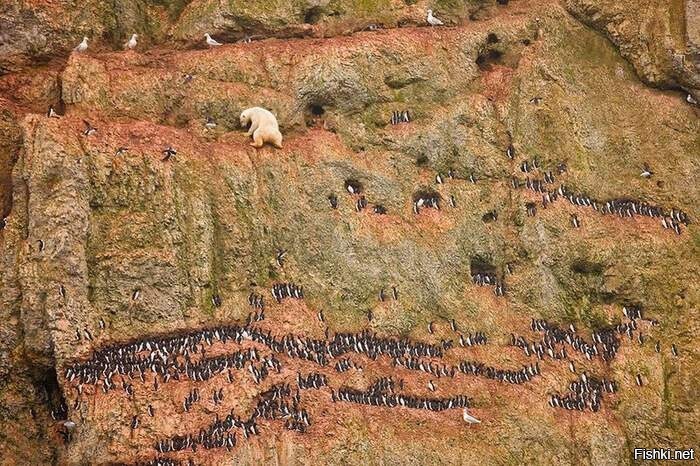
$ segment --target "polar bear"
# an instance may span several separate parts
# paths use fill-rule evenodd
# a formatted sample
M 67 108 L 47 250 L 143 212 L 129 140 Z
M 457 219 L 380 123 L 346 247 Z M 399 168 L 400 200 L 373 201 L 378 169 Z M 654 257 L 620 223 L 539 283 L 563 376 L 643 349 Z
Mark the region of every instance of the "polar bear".
M 282 148 L 282 135 L 279 129 L 276 117 L 269 111 L 263 108 L 257 107 L 254 107 L 243 110 L 240 116 L 240 123 L 242 127 L 250 126 L 246 134 L 248 136 L 252 136 L 253 141 L 250 145 L 257 148 L 262 147 L 264 143 L 268 142 L 278 148 Z

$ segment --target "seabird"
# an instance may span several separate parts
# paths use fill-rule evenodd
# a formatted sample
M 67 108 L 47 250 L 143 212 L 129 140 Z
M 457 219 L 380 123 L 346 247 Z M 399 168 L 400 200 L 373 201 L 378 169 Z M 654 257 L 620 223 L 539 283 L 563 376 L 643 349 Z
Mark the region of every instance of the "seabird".
M 89 136 L 97 132 L 97 129 L 91 125 L 88 121 L 84 120 L 83 121 L 83 122 L 85 126 L 85 130 L 83 131 L 83 135 L 85 136 Z
M 284 258 L 285 254 L 286 256 L 286 251 L 284 250 L 279 250 L 276 256 L 276 262 L 279 267 L 281 267 L 283 266 Z
M 328 197 L 329 202 L 331 206 L 333 209 L 337 209 L 338 205 L 338 200 L 336 195 L 334 194 L 330 194 Z
M 140 289 L 137 289 L 133 291 L 131 298 L 134 301 L 138 300 L 140 296 Z
M 162 151 L 164 157 L 161 161 L 167 161 L 177 155 L 177 151 L 169 145 L 167 148 Z
M 439 184 L 443 184 L 443 179 L 439 172 L 435 178 L 436 183 Z
M 542 97 L 537 96 L 532 98 L 528 101 L 531 103 L 537 105 L 542 101 Z
M 128 148 L 123 146 L 117 149 L 115 153 L 116 156 L 120 156 L 128 152 Z
M 150 417 L 154 417 L 154 410 L 152 406 L 152 405 L 149 404 L 147 407 L 147 410 Z
M 635 378 L 636 382 L 637 385 L 641 387 L 642 385 L 643 387 L 643 380 L 641 376 L 641 374 L 637 373 Z
M 458 331 L 456 321 L 453 319 L 451 319 L 451 327 L 452 331 L 456 332 Z
M 433 17 L 433 12 L 430 8 L 427 11 L 427 21 L 429 25 L 434 26 L 438 26 L 443 25 L 443 22 L 434 16 Z
M 431 334 L 435 333 L 434 332 L 433 326 L 433 322 L 431 321 L 430 321 L 427 328 L 428 328 L 428 332 Z
M 467 408 L 463 408 L 463 420 L 468 423 L 471 424 L 478 424 L 482 422 L 469 414 Z
M 380 290 L 378 295 L 380 302 L 384 302 L 385 298 L 385 293 L 384 289 L 380 289 Z
M 645 163 L 642 171 L 640 174 L 641 177 L 645 178 L 649 178 L 654 174 L 653 171 L 650 170 L 649 166 Z
M 455 208 L 456 206 L 456 201 L 454 195 L 450 195 L 449 198 L 449 202 L 451 206 L 451 207 Z
M 205 122 L 205 128 L 210 130 L 216 128 L 217 126 L 217 124 L 213 118 L 214 117 L 208 116 L 207 115 Z
M 691 104 L 694 105 L 698 105 L 698 101 L 696 99 L 695 100 L 691 94 L 687 94 L 686 101 Z
M 63 424 L 64 427 L 69 430 L 73 430 L 76 426 L 75 422 L 74 422 L 70 420 L 66 420 Z
M 47 112 L 47 117 L 50 118 L 60 118 L 60 117 L 55 111 L 53 106 L 50 106 Z
M 106 325 L 106 324 L 103 318 L 100 318 L 99 321 L 99 328 L 103 330 L 105 329 Z
M 427 385 L 430 390 L 434 392 L 436 389 L 436 387 L 432 380 L 429 380 L 428 384 Z
M 205 33 L 206 44 L 210 46 L 211 47 L 220 46 L 223 45 L 211 37 L 208 33 Z
M 130 50 L 134 49 L 137 45 L 137 39 L 138 35 L 136 34 L 132 34 L 131 38 L 124 44 L 124 49 L 126 50 Z
M 398 291 L 396 286 L 392 286 L 392 296 L 394 300 L 397 300 L 398 298 Z
M 676 357 L 678 356 L 678 352 L 675 344 L 672 344 L 671 347 L 671 351 L 673 356 Z
M 88 47 L 88 40 L 87 36 L 84 36 L 82 41 L 79 45 L 74 48 L 74 51 L 79 52 L 84 52 Z
M 320 310 L 317 315 L 319 321 L 321 322 L 325 322 L 325 318 L 322 310 Z
M 131 424 L 131 428 L 132 430 L 136 429 L 139 425 L 139 421 L 138 416 L 133 416 Z
M 39 252 L 43 252 L 45 248 L 45 244 L 43 240 L 41 240 L 41 239 L 37 241 L 39 249 Z
M 569 368 L 572 373 L 576 373 L 576 370 L 573 361 L 569 361 Z
M 514 144 L 510 144 L 507 149 L 506 154 L 509 159 L 514 159 L 515 155 L 515 149 L 513 145 Z

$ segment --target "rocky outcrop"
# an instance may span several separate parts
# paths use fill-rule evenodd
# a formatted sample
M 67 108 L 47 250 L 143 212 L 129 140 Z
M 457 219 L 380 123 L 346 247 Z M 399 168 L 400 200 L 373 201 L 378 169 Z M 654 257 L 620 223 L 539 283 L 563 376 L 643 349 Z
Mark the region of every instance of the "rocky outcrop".
M 671 71 L 664 37 L 679 38 L 675 21 L 632 34 L 622 16 L 642 20 L 629 5 L 511 1 L 431 5 L 452 28 L 418 27 L 426 2 L 290 2 L 273 9 L 265 2 L 196 2 L 171 4 L 128 2 L 83 6 L 81 11 L 103 38 L 87 53 L 58 60 L 83 31 L 77 19 L 60 33 L 38 12 L 60 7 L 39 2 L 4 8 L 5 18 L 21 18 L 52 39 L 45 66 L 1 76 L 0 161 L 6 227 L 0 231 L 0 355 L 1 445 L 8 461 L 19 464 L 131 463 L 156 457 L 156 440 L 192 432 L 231 412 L 248 415 L 270 380 L 295 383 L 297 372 L 324 371 L 332 387 L 301 394 L 312 421 L 306 434 L 288 431 L 280 421 L 260 421 L 261 434 L 246 440 L 239 431 L 238 446 L 165 455 L 198 463 L 373 463 L 466 464 L 505 462 L 561 464 L 629 462 L 632 447 L 697 445 L 697 352 L 693 340 L 698 298 L 697 188 L 700 123 L 697 110 L 678 92 L 658 88 L 695 87 L 693 70 Z M 326 341 L 323 333 L 369 331 L 435 344 L 458 337 L 449 327 L 453 318 L 463 333 L 485 332 L 487 345 L 452 349 L 440 364 L 476 359 L 496 367 L 517 368 L 537 361 L 510 345 L 510 333 L 536 339 L 530 318 L 572 325 L 589 340 L 592 331 L 623 321 L 622 305 L 637 304 L 659 325 L 638 321 L 644 344 L 623 336 L 619 353 L 610 363 L 571 352 L 579 374 L 571 374 L 565 360 L 540 360 L 542 375 L 525 384 L 509 384 L 478 376 L 436 377 L 392 365 L 391 358 L 350 354 L 365 370 L 343 373 L 282 355 L 283 372 L 256 386 L 247 371 L 236 372 L 233 388 L 222 374 L 207 381 L 162 381 L 156 391 L 152 374 L 114 377 L 118 388 L 107 391 L 66 378 L 66 368 L 106 346 L 246 321 L 251 292 L 265 296 L 265 320 L 255 324 L 279 337 L 291 333 Z M 468 395 L 481 425 L 465 429 L 460 411 L 429 412 L 331 402 L 330 391 L 346 385 L 364 390 L 377 377 L 390 374 L 405 381 L 405 391 L 420 397 Z M 646 217 L 620 218 L 560 199 L 543 207 L 541 194 L 525 187 L 525 178 L 539 179 L 552 171 L 555 185 L 599 200 L 632 199 L 686 212 L 692 221 L 677 234 Z M 565 392 L 584 369 L 590 376 L 616 380 L 620 391 L 604 399 L 601 411 L 580 413 L 550 408 L 548 395 Z M 284 149 L 252 149 L 238 122 L 239 111 L 256 104 L 274 111 L 285 137 Z M 207 50 L 188 47 L 206 29 L 229 41 L 254 32 L 281 36 Z M 278 281 L 303 285 L 305 299 L 275 302 L 269 290 Z M 141 51 L 115 51 L 127 31 L 149 26 Z M 17 40 L 2 59 L 8 69 L 36 62 Z M 505 297 L 471 281 L 475 272 L 493 273 L 505 282 Z M 50 412 L 59 410 L 62 396 L 75 427 L 67 441 Z M 426 195 L 439 197 L 441 208 L 414 210 L 413 201 Z M 195 386 L 204 398 L 186 413 L 181 404 Z M 214 343 L 192 358 L 213 357 L 230 350 Z M 368 205 L 358 212 L 359 197 L 345 190 L 349 181 L 360 187 Z M 410 122 L 391 125 L 394 111 L 408 111 Z M 213 389 L 226 388 L 225 404 L 211 402 Z M 62 118 L 44 117 L 48 105 L 55 105 Z M 607 33 L 615 45 L 575 18 Z M 166 146 L 178 151 L 171 160 L 163 160 Z M 386 29 L 359 31 L 369 24 L 382 23 Z M 522 163 L 536 161 L 539 167 L 525 173 Z M 86 137 L 84 119 L 98 130 Z M 639 175 L 646 165 L 653 173 L 650 179 Z
M 618 47 L 622 56 L 631 62 L 641 79 L 649 84 L 666 88 L 676 88 L 681 87 L 693 93 L 697 99 L 700 94 L 700 32 L 698 24 L 698 14 L 700 14 L 700 2 L 693 0 L 649 2 L 642 6 L 636 7 L 636 3 L 631 5 L 616 1 L 584 0 L 567 0 L 566 5 L 569 11 L 582 21 L 603 33 Z

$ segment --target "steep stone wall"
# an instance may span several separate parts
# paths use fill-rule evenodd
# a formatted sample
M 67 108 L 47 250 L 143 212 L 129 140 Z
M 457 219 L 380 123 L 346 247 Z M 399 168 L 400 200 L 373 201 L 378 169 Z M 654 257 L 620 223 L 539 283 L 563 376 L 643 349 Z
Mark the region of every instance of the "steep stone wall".
M 458 339 L 448 324 L 453 318 L 463 333 L 482 331 L 489 337 L 488 345 L 454 349 L 445 360 L 472 359 L 497 367 L 517 368 L 536 361 L 509 344 L 511 333 L 532 339 L 531 318 L 575 326 L 588 340 L 592 331 L 623 321 L 622 305 L 639 305 L 658 326 L 639 321 L 645 344 L 623 337 L 619 353 L 611 362 L 571 355 L 580 373 L 571 375 L 565 361 L 544 358 L 541 377 L 518 386 L 478 377 L 436 378 L 392 366 L 389 358 L 356 357 L 366 369 L 342 374 L 292 359 L 283 361 L 283 380 L 295 380 L 297 370 L 326 372 L 335 391 L 341 383 L 364 388 L 376 377 L 391 374 L 406 381 L 406 391 L 423 397 L 467 394 L 482 425 L 466 428 L 458 410 L 437 413 L 332 403 L 328 391 L 304 391 L 303 399 L 313 421 L 306 435 L 287 431 L 280 424 L 261 422 L 261 434 L 234 447 L 170 455 L 204 464 L 325 463 L 475 464 L 480 463 L 630 463 L 632 447 L 697 445 L 698 323 L 698 236 L 699 112 L 678 89 L 698 90 L 692 2 L 654 3 L 644 8 L 622 2 L 547 1 L 475 2 L 196 2 L 127 2 L 84 4 L 27 2 L 4 5 L 0 19 L 10 25 L 0 55 L 6 74 L 0 77 L 0 187 L 7 224 L 1 231 L 0 448 L 14 464 L 130 463 L 155 457 L 155 441 L 183 432 L 196 433 L 217 414 L 250 412 L 261 389 L 240 372 L 222 407 L 205 400 L 187 414 L 180 405 L 194 385 L 208 398 L 226 376 L 205 383 L 171 382 L 156 390 L 134 378 L 134 396 L 85 385 L 83 396 L 65 376 L 66 367 L 104 346 L 243 321 L 250 314 L 249 293 L 264 294 L 267 304 L 262 329 L 325 339 L 317 312 L 322 309 L 330 332 L 370 331 L 439 344 L 441 339 Z M 557 174 L 554 185 L 601 200 L 632 199 L 686 212 L 691 220 L 677 235 L 652 218 L 605 215 L 560 199 L 544 207 L 541 193 L 511 186 L 512 179 L 541 178 L 547 170 Z M 550 408 L 548 396 L 563 392 L 584 369 L 591 376 L 615 379 L 620 391 L 604 399 L 601 411 L 580 413 Z M 284 149 L 252 149 L 237 121 L 241 108 L 261 105 L 275 112 L 285 137 Z M 206 50 L 191 45 L 206 30 L 229 42 L 251 33 L 278 37 Z M 279 281 L 304 285 L 305 300 L 275 304 L 268 289 Z M 50 418 L 63 393 L 76 426 L 68 443 L 60 437 L 61 423 Z M 505 297 L 474 284 L 470 275 L 484 268 L 506 281 Z M 101 37 L 87 53 L 66 55 L 76 38 L 89 30 Z M 413 211 L 413 201 L 420 192 L 438 193 L 442 208 Z M 358 181 L 370 206 L 359 213 L 344 183 Z M 145 34 L 141 50 L 114 51 L 132 29 Z M 422 28 L 423 13 L 430 5 L 452 27 Z M 29 54 L 29 30 L 49 38 L 41 53 Z M 410 112 L 410 123 L 390 125 L 393 110 Z M 398 289 L 398 300 L 377 301 L 378 292 Z M 163 161 L 162 149 L 176 147 L 175 160 Z M 525 174 L 520 166 L 536 159 L 540 168 Z M 63 117 L 46 118 L 47 105 L 55 105 Z M 383 23 L 386 29 L 359 31 L 369 24 Z M 85 137 L 83 119 L 98 130 Z M 215 130 L 203 127 L 207 116 L 217 121 Z M 646 165 L 654 172 L 650 179 L 639 176 Z M 387 215 L 372 213 L 378 203 L 387 208 Z M 439 386 L 435 394 L 425 386 L 432 378 Z M 328 195 L 336 194 L 339 208 L 329 206 Z M 677 52 L 684 56 L 682 68 L 673 65 Z M 209 355 L 226 350 L 213 344 Z M 130 430 L 135 414 L 141 426 Z

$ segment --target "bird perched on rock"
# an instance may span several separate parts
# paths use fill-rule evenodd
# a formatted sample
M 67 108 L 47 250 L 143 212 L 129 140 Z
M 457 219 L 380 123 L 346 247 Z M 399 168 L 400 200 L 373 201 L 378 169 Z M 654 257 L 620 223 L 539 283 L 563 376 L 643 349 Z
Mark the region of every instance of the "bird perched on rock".
M 164 157 L 161 161 L 167 161 L 177 155 L 177 151 L 169 145 L 167 148 L 162 151 Z
M 134 49 L 137 45 L 137 39 L 138 35 L 136 34 L 132 34 L 131 38 L 124 44 L 124 49 L 126 50 L 130 50 Z
M 88 121 L 84 120 L 83 119 L 84 126 L 85 124 L 85 129 L 83 132 L 83 136 L 88 136 L 92 135 L 97 132 L 97 129 L 91 125 Z
M 434 16 L 433 17 L 433 12 L 430 8 L 427 11 L 427 21 L 429 25 L 434 26 L 438 26 L 443 25 L 443 22 L 439 19 Z
M 641 177 L 646 178 L 650 178 L 653 174 L 653 172 L 645 162 L 642 172 L 640 174 Z
M 208 33 L 205 33 L 206 44 L 211 47 L 219 46 L 223 45 L 221 43 L 212 38 L 211 37 Z
M 50 106 L 47 112 L 47 117 L 52 118 L 60 118 L 60 117 L 55 111 L 53 106 Z
M 463 408 L 463 420 L 468 423 L 471 424 L 478 424 L 482 422 L 469 414 L 467 408 Z
M 82 41 L 79 45 L 74 48 L 74 51 L 79 52 L 83 52 L 87 50 L 88 46 L 88 38 L 85 36 L 84 36 Z
M 128 148 L 123 146 L 117 149 L 115 153 L 116 156 L 120 156 L 128 152 Z
M 217 124 L 213 117 L 209 116 L 207 116 L 205 122 L 205 128 L 210 130 L 216 128 L 217 126 Z
M 686 101 L 691 104 L 693 105 L 697 105 L 699 104 L 698 102 L 691 94 L 687 94 Z

